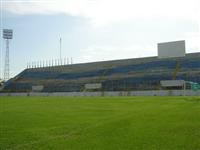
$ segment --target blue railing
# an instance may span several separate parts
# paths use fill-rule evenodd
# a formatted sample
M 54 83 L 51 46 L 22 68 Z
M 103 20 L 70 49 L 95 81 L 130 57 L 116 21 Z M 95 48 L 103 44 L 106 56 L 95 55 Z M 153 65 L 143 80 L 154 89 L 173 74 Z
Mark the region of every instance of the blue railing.
M 137 64 L 124 66 L 106 69 L 97 70 L 84 72 L 70 73 L 62 73 L 50 71 L 33 71 L 29 72 L 29 71 L 26 72 L 21 76 L 22 78 L 33 79 L 73 79 L 82 78 L 99 76 L 103 75 L 104 72 L 106 72 L 105 76 L 107 76 L 115 74 L 126 74 L 130 72 L 136 72 L 141 71 L 139 72 L 151 70 L 157 71 L 155 70 L 164 70 L 169 69 L 173 70 L 176 66 L 176 61 L 153 61 L 155 62 L 150 62 L 142 64 Z M 180 62 L 181 69 L 185 69 L 183 68 L 190 69 L 195 69 L 193 68 L 199 69 L 200 67 L 200 59 L 199 61 L 195 61 L 185 60 Z

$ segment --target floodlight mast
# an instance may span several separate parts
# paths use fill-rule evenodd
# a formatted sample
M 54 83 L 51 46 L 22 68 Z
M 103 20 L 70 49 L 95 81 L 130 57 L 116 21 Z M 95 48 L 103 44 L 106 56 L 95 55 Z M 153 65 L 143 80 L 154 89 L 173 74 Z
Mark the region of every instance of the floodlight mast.
M 5 60 L 4 73 L 4 79 L 6 82 L 9 78 L 9 64 L 10 66 L 9 61 L 9 41 L 10 40 L 6 39 L 6 49 Z
M 6 41 L 6 48 L 5 59 L 4 74 L 4 79 L 5 81 L 9 80 L 10 76 L 8 75 L 10 75 L 10 71 L 9 66 L 10 65 L 9 62 L 9 40 L 12 39 L 13 35 L 13 30 L 9 29 L 3 29 L 3 37 Z

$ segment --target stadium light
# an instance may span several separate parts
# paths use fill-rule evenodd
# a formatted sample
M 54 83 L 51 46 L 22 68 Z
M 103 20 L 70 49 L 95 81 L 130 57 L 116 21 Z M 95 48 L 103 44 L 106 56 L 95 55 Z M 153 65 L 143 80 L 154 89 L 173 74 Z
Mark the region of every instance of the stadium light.
M 4 74 L 4 79 L 6 82 L 9 78 L 9 39 L 10 41 L 13 37 L 13 30 L 11 29 L 3 29 L 3 39 L 7 40 L 6 41 L 6 48 L 5 59 Z

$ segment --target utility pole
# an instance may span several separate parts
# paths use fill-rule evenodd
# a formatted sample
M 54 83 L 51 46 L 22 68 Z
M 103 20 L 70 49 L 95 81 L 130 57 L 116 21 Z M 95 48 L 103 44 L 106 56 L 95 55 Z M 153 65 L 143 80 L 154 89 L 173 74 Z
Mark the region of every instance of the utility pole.
M 60 36 L 60 62 L 62 58 L 62 40 Z

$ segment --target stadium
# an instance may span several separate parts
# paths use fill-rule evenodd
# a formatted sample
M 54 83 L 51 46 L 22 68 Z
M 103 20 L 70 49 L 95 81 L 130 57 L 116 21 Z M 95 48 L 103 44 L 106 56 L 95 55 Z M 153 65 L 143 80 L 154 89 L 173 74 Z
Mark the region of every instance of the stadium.
M 170 0 L 166 1 L 154 0 L 149 1 L 145 0 L 0 0 L 0 137 L 0 150 L 200 150 L 200 29 L 200 0 Z
M 200 83 L 200 53 L 195 53 L 183 54 L 183 58 L 177 55 L 177 57 L 170 57 L 170 55 L 174 55 L 174 45 L 180 47 L 183 45 L 185 48 L 185 42 L 181 41 L 166 43 L 172 47 L 165 50 L 169 56 L 162 58 L 158 56 L 154 57 L 138 58 L 119 60 L 96 62 L 91 63 L 75 64 L 68 65 L 64 64 L 53 66 L 50 65 L 45 67 L 45 66 L 40 65 L 28 68 L 23 71 L 15 77 L 4 84 L 3 92 L 26 92 L 24 93 L 37 92 L 49 93 L 58 92 L 97 92 L 124 91 L 128 92 L 132 91 L 173 90 L 183 90 L 183 84 L 181 84 L 181 81 L 187 81 L 185 85 L 185 90 L 192 90 L 192 86 L 188 83 Z M 161 81 L 166 81 L 171 82 L 172 86 L 162 86 Z M 179 55 L 183 51 L 178 50 Z
M 179 149 L 187 150 L 200 148 L 199 132 L 200 106 L 200 84 L 200 52 L 185 54 L 185 41 L 173 41 L 173 42 L 158 43 L 158 56 L 142 58 L 138 58 L 75 64 L 66 64 L 66 60 L 61 59 L 54 62 L 39 62 L 28 65 L 26 69 L 13 78 L 9 79 L 1 86 L 0 99 L 0 128 L 1 132 L 0 137 L 0 149 L 26 149 L 30 150 L 39 149 L 59 149 L 82 150 L 123 149 L 130 150 L 135 149 L 142 150 L 162 149 L 164 150 Z
M 156 57 L 148 57 L 146 58 L 142 58 L 122 60 L 99 62 L 91 63 L 60 66 L 39 68 L 26 69 L 7 83 L 4 88 L 5 91 L 18 92 L 28 92 L 32 91 L 32 86 L 44 86 L 41 92 L 80 92 L 85 90 L 85 84 L 92 83 L 102 83 L 102 87 L 98 90 L 107 91 L 118 91 L 141 90 L 160 90 L 160 80 L 172 80 L 174 78 L 174 73 L 176 70 L 177 63 L 176 58 L 172 59 L 163 59 L 161 60 Z M 187 54 L 186 57 L 180 59 L 179 69 L 178 69 L 176 74 L 176 79 L 196 82 L 200 82 L 200 53 L 193 53 L 191 54 Z

